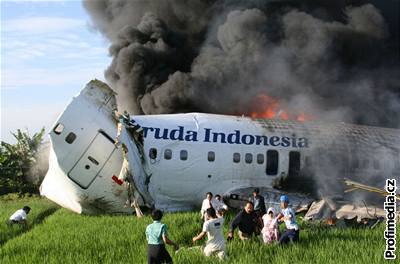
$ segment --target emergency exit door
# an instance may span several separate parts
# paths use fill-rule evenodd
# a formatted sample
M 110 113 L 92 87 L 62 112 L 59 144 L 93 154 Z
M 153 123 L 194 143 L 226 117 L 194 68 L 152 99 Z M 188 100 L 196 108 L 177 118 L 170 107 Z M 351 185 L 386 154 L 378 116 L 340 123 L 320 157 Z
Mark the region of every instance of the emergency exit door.
M 81 187 L 84 189 L 87 189 L 97 176 L 100 171 L 103 167 L 112 154 L 115 148 L 108 135 L 105 135 L 104 131 L 99 131 L 87 149 L 81 157 L 68 174 L 68 177 Z
M 289 170 L 288 177 L 293 179 L 298 177 L 300 173 L 300 153 L 296 151 L 292 151 L 290 152 L 289 153 Z

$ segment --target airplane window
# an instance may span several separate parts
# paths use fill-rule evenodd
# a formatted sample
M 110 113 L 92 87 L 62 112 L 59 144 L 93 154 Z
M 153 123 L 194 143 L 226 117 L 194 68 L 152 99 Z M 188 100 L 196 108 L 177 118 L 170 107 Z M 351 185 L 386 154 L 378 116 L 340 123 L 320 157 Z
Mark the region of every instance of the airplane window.
M 400 170 L 400 160 L 399 153 L 395 153 L 394 156 L 394 166 L 395 170 Z
M 363 168 L 368 168 L 369 164 L 369 160 L 368 159 L 364 159 L 363 162 Z
M 355 168 L 359 168 L 359 160 L 356 158 L 355 157 L 352 161 L 352 167 Z
M 295 178 L 299 176 L 300 170 L 300 165 L 301 167 L 300 161 L 301 157 L 300 156 L 300 152 L 296 151 L 290 151 L 289 154 L 289 162 L 288 177 L 291 178 L 291 177 Z
M 72 144 L 76 138 L 76 135 L 72 132 L 71 132 L 66 136 L 65 140 L 67 143 Z
M 310 156 L 306 156 L 305 159 L 305 163 L 306 167 L 312 167 L 312 160 Z
M 259 164 L 263 164 L 264 162 L 264 155 L 262 154 L 257 154 L 257 163 Z
M 252 163 L 253 158 L 251 153 L 246 153 L 245 156 L 245 162 L 249 164 Z
M 208 161 L 213 162 L 215 159 L 215 153 L 213 151 L 209 151 L 208 154 Z
M 164 157 L 166 160 L 170 160 L 172 157 L 172 150 L 168 149 L 166 149 L 164 153 Z
M 374 160 L 373 162 L 373 166 L 375 170 L 379 170 L 380 168 L 380 164 L 378 160 Z
M 157 157 L 157 149 L 155 148 L 150 148 L 149 153 L 150 160 L 151 159 L 156 159 Z
M 240 153 L 234 153 L 233 156 L 233 162 L 238 163 L 240 162 Z
M 333 153 L 328 153 L 328 159 L 331 165 L 332 164 L 338 164 L 338 160 L 337 156 Z
M 266 171 L 267 175 L 276 175 L 278 171 L 279 155 L 278 151 L 274 150 L 268 150 L 267 153 L 267 162 Z
M 183 160 L 187 160 L 188 156 L 188 152 L 185 150 L 181 150 L 180 153 L 180 159 Z
M 59 135 L 60 134 L 61 134 L 64 129 L 64 125 L 60 123 L 58 123 L 54 128 L 53 130 L 55 134 Z

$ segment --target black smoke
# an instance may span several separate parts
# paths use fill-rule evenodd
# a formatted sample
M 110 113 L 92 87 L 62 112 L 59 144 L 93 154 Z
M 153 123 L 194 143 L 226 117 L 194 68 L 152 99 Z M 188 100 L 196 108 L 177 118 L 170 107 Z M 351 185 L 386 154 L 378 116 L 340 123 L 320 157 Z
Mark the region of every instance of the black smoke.
M 107 80 L 118 94 L 119 110 L 127 110 L 135 114 L 177 113 L 193 111 L 226 114 L 242 114 L 254 111 L 253 99 L 262 92 L 280 100 L 285 107 L 295 112 L 305 112 L 322 121 L 342 121 L 400 128 L 400 84 L 398 16 L 399 1 L 368 1 L 330 0 L 287 1 L 235 0 L 231 1 L 191 0 L 186 1 L 158 0 L 143 1 L 117 0 L 83 1 L 91 17 L 93 25 L 111 42 L 110 53 L 113 59 L 105 74 Z

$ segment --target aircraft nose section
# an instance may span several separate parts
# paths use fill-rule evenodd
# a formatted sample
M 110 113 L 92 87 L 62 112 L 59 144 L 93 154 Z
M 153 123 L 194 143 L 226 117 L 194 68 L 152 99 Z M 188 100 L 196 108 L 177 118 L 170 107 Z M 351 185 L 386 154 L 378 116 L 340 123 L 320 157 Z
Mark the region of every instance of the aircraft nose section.
M 74 212 L 78 213 L 82 213 L 82 208 L 79 202 L 79 197 L 76 193 L 76 187 L 72 185 L 64 171 L 60 167 L 57 161 L 56 155 L 51 147 L 49 158 L 49 169 L 40 187 L 40 194 L 42 195 L 63 207 L 67 208 Z

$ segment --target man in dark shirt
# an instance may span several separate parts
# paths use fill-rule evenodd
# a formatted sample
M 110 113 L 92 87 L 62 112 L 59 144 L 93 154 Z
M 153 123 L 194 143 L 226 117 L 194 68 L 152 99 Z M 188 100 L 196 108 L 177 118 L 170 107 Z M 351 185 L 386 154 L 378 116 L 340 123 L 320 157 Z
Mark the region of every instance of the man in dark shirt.
M 258 223 L 259 225 L 259 220 L 256 214 L 253 210 L 254 204 L 250 201 L 248 201 L 245 206 L 244 209 L 239 212 L 236 216 L 231 223 L 230 228 L 230 230 L 228 234 L 228 240 L 229 240 L 233 239 L 234 235 L 234 231 L 236 227 L 240 228 L 238 233 L 241 240 L 247 240 L 251 238 L 251 236 L 255 233 Z
M 259 189 L 257 188 L 255 188 L 249 200 L 254 203 L 254 210 L 258 217 L 261 218 L 266 212 L 265 201 L 263 196 L 259 195 Z

